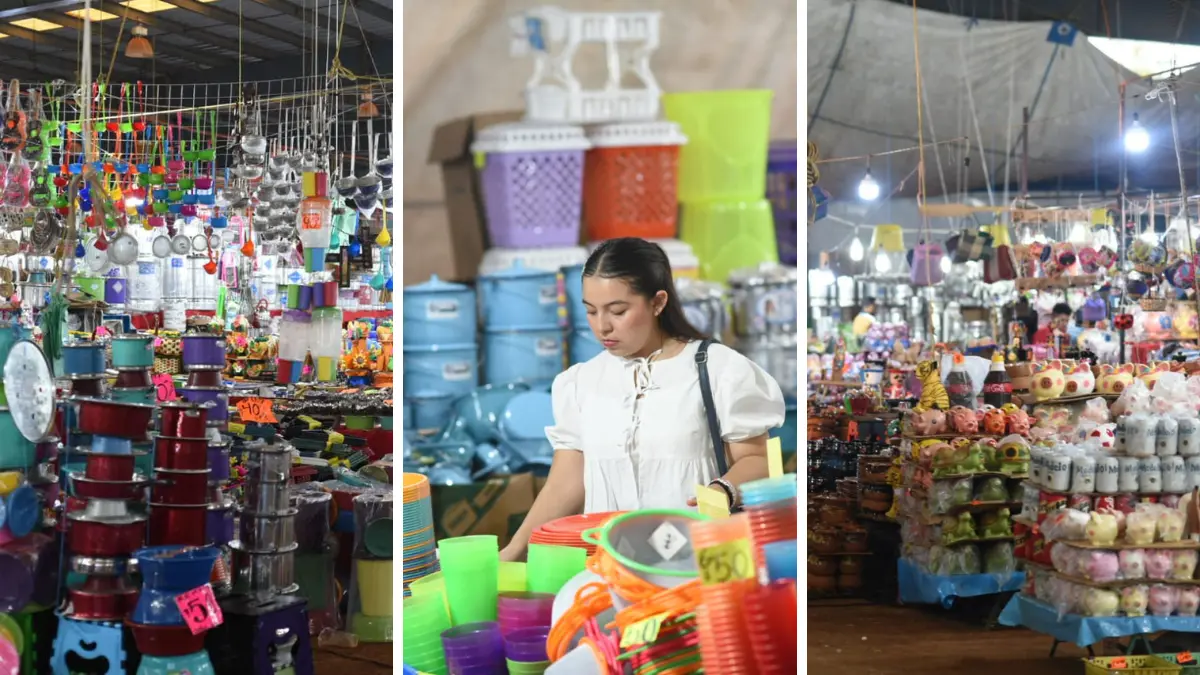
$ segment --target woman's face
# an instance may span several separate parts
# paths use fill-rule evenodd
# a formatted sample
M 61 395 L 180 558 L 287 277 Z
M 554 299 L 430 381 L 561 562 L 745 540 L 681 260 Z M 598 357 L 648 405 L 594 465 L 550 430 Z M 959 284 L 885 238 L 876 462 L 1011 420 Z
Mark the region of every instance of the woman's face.
M 609 352 L 622 357 L 639 356 L 658 334 L 657 314 L 666 303 L 666 293 L 660 291 L 652 301 L 634 292 L 624 280 L 591 276 L 583 278 L 583 300 L 591 330 Z

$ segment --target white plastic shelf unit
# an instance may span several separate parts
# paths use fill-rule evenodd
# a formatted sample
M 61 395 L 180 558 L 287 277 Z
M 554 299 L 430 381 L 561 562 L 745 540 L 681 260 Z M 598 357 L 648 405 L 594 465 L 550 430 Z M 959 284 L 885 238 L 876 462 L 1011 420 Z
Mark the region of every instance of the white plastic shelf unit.
M 525 88 L 526 119 L 530 121 L 587 124 L 657 119 L 661 89 L 650 70 L 650 57 L 659 45 L 660 12 L 623 12 L 615 13 L 571 12 L 555 7 L 539 7 L 513 17 L 509 20 L 513 38 L 510 51 L 513 56 L 534 55 L 534 71 Z M 572 72 L 572 62 L 581 44 L 604 44 L 606 49 L 607 81 L 603 89 L 585 91 Z M 621 87 L 625 74 L 633 74 L 645 86 L 639 89 Z M 623 58 L 621 52 L 623 46 L 629 53 Z

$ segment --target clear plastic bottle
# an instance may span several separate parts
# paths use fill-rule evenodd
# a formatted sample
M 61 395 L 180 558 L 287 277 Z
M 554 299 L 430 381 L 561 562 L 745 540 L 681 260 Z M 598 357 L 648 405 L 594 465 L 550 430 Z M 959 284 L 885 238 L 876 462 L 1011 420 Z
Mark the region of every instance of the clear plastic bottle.
M 300 240 L 303 245 L 306 270 L 311 272 L 324 270 L 325 253 L 329 243 L 332 226 L 332 202 L 325 193 L 326 180 L 305 181 L 304 185 L 313 192 L 305 195 L 298 208 L 296 225 Z

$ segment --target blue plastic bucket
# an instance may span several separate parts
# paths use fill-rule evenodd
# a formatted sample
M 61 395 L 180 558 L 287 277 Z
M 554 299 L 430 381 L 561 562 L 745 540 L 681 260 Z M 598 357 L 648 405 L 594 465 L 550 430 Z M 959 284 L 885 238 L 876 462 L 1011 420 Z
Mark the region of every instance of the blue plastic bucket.
M 486 384 L 501 384 L 520 381 L 535 383 L 549 382 L 564 369 L 564 332 L 557 327 L 507 331 L 491 331 L 484 334 L 485 363 L 484 368 L 484 379 Z
M 442 281 L 435 275 L 427 282 L 405 288 L 403 300 L 404 346 L 455 345 L 475 342 L 477 326 L 475 292 L 466 286 Z
M 588 328 L 588 323 L 585 309 L 583 305 L 582 288 L 582 277 L 584 266 L 580 264 L 562 268 L 565 296 L 570 325 L 577 328 Z
M 516 330 L 524 326 L 549 326 L 562 324 L 561 303 L 557 273 L 538 269 L 527 268 L 518 260 L 509 268 L 481 277 L 476 284 L 479 290 L 480 310 L 485 331 L 502 330 Z
M 419 391 L 416 395 L 407 398 L 406 404 L 412 408 L 412 427 L 420 431 L 431 430 L 441 430 L 448 424 L 453 414 L 453 403 L 456 397 L 450 393 Z
M 574 365 L 588 361 L 604 351 L 604 347 L 588 327 L 575 327 L 569 336 L 569 364 Z
M 404 390 L 410 392 L 426 392 L 450 394 L 456 396 L 464 395 L 472 391 L 478 384 L 478 347 L 473 343 L 461 343 L 425 346 L 405 345 L 403 366 Z

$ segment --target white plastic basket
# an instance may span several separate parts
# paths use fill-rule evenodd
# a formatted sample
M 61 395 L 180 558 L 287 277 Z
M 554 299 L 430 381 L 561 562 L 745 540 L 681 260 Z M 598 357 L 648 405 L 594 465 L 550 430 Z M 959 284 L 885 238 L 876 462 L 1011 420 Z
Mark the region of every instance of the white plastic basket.
M 504 249 L 494 248 L 486 251 L 478 269 L 478 276 L 489 275 L 512 267 L 516 261 L 520 260 L 522 265 L 527 268 L 557 272 L 564 267 L 586 263 L 588 252 L 582 247 L 552 247 L 537 249 Z
M 593 148 L 678 146 L 686 144 L 688 139 L 682 132 L 678 124 L 668 121 L 656 121 L 652 122 L 631 122 L 595 125 L 586 129 L 587 137 Z
M 588 150 L 591 146 L 582 127 L 571 125 L 549 124 L 530 122 L 511 122 L 489 126 L 480 131 L 471 147 L 472 152 L 478 154 L 526 152 L 551 152 Z

